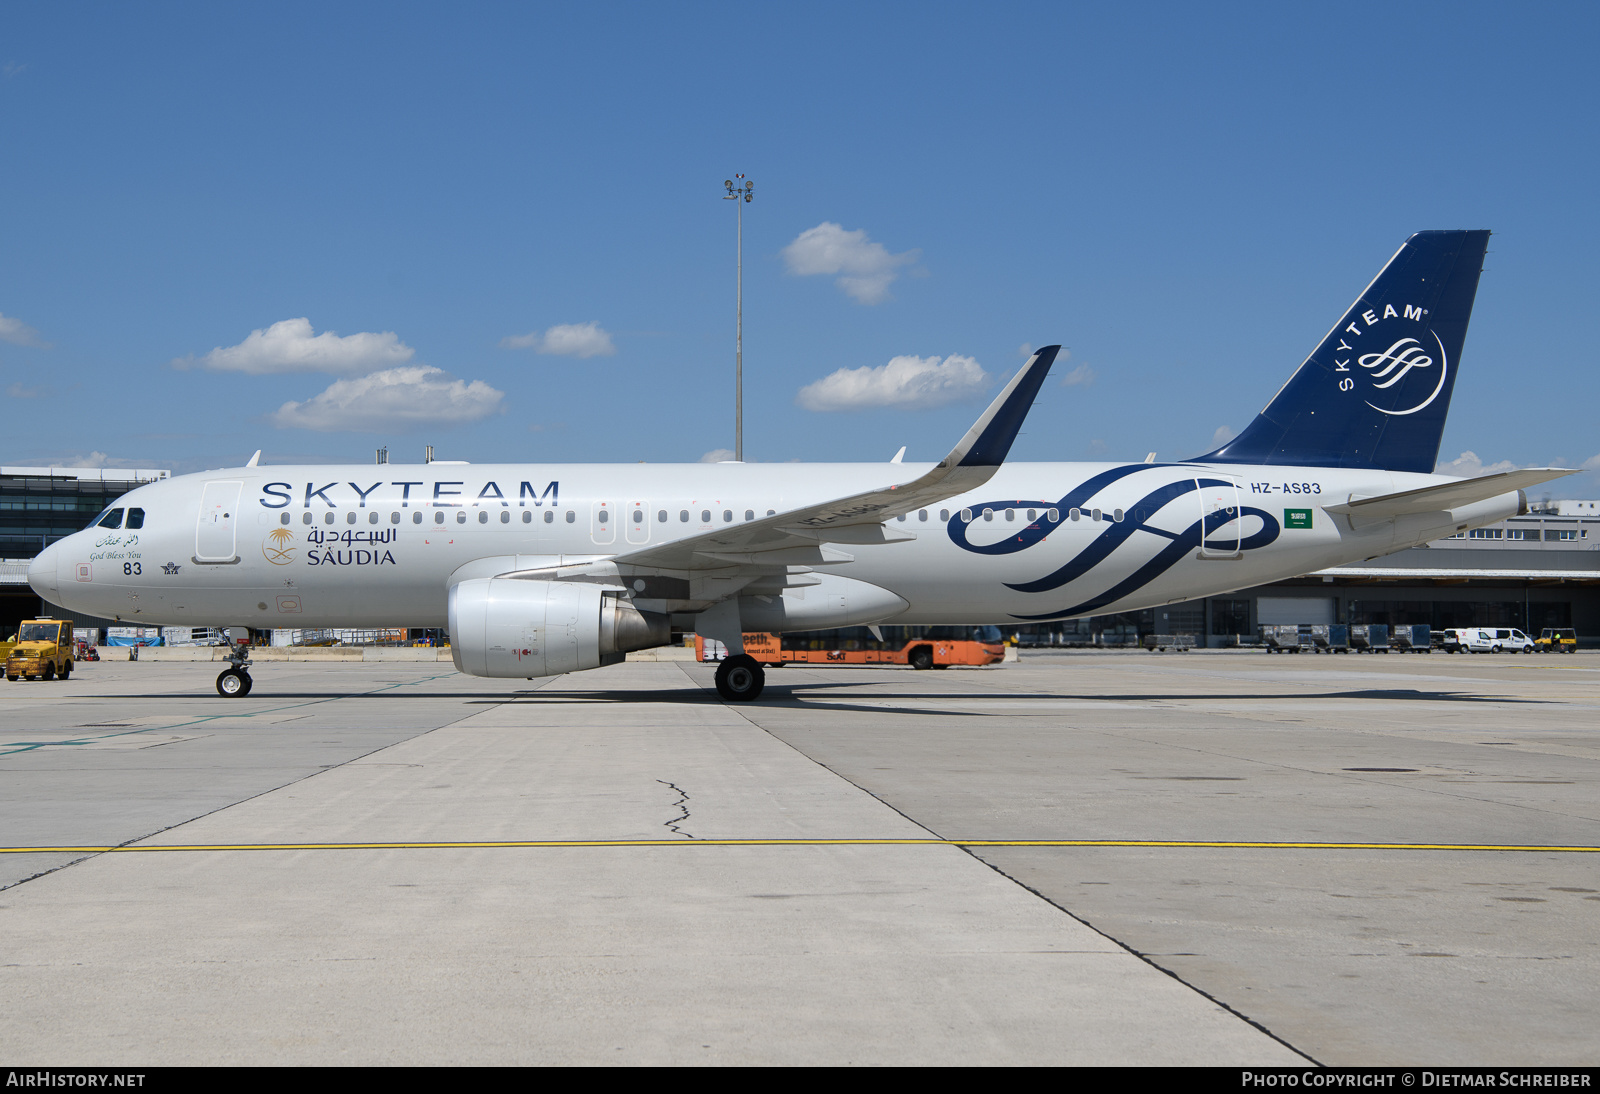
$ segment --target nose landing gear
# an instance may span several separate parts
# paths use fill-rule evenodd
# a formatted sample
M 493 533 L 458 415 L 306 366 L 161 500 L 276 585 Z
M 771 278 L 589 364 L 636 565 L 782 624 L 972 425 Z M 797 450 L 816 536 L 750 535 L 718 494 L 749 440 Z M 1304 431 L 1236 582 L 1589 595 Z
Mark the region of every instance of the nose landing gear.
M 242 698 L 249 694 L 253 686 L 253 681 L 249 672 L 249 645 L 230 645 L 229 660 L 230 667 L 218 675 L 216 686 L 219 695 L 228 698 Z
M 233 698 L 241 698 L 248 695 L 253 685 L 253 680 L 247 671 L 242 668 L 230 668 L 219 674 L 216 683 L 217 692 L 224 697 Z

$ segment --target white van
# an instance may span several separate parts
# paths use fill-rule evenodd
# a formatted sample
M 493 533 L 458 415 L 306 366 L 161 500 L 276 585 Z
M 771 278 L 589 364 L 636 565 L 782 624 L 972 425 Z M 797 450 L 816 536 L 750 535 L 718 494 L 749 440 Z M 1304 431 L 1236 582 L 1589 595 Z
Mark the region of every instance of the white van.
M 1535 642 L 1518 629 L 1506 628 L 1466 628 L 1458 632 L 1464 648 L 1469 652 L 1480 653 L 1518 652 L 1533 653 L 1535 649 Z

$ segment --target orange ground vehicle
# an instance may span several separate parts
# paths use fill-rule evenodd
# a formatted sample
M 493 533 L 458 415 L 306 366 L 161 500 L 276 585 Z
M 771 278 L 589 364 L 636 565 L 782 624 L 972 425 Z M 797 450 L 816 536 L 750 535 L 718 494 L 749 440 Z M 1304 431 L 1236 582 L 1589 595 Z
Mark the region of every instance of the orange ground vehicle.
M 746 653 L 762 664 L 778 666 L 786 664 L 900 664 L 919 669 L 944 668 L 953 665 L 985 665 L 1004 661 L 1005 649 L 997 627 L 943 626 L 896 627 L 883 626 L 881 642 L 865 626 L 777 635 L 763 632 L 748 632 L 743 635 Z M 720 661 L 725 654 L 722 644 L 696 636 L 696 655 L 700 661 Z

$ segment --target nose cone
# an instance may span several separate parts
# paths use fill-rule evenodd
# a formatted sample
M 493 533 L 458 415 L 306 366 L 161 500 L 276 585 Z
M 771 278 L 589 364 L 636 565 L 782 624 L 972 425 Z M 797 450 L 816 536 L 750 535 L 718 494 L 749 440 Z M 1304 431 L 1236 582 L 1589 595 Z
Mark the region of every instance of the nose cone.
M 39 596 L 49 603 L 60 604 L 60 586 L 57 569 L 61 551 L 58 544 L 51 544 L 31 561 L 27 573 L 28 583 Z

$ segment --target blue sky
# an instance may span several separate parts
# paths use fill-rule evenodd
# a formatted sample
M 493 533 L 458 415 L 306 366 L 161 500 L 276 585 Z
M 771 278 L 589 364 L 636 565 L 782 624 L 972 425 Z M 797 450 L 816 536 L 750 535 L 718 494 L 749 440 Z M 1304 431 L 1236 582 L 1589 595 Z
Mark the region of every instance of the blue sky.
M 1407 235 L 1418 228 L 1485 227 L 1495 230 L 1441 455 L 1455 467 L 1600 462 L 1590 310 L 1597 288 L 1595 5 L 1025 5 L 883 4 L 275 5 L 10 5 L 0 12 L 0 397 L 4 464 L 96 460 L 185 471 L 240 462 L 261 447 L 264 462 L 370 460 L 377 444 L 410 461 L 430 442 L 440 457 L 482 461 L 690 461 L 732 445 L 734 203 L 720 200 L 723 179 L 743 171 L 757 188 L 745 212 L 746 458 L 757 461 L 938 458 L 1033 344 L 1069 346 L 1013 455 L 1025 459 L 1184 457 L 1243 427 Z M 1561 493 L 1600 493 L 1593 473 Z

